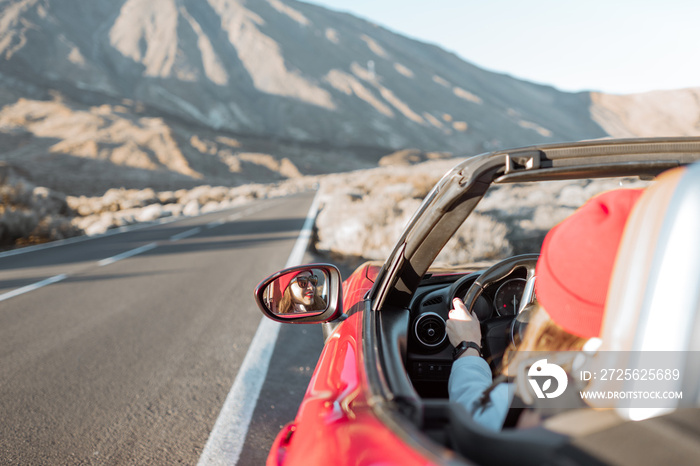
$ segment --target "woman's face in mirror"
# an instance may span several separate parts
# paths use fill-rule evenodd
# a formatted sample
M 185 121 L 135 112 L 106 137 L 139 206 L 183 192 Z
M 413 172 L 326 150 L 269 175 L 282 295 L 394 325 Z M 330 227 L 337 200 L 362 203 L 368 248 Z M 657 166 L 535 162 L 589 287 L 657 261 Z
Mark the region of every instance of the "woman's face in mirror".
M 309 306 L 313 303 L 316 292 L 316 286 L 311 277 L 313 277 L 312 272 L 302 272 L 293 279 L 290 285 L 291 294 L 294 302 L 302 305 Z M 303 287 L 300 285 L 306 285 Z

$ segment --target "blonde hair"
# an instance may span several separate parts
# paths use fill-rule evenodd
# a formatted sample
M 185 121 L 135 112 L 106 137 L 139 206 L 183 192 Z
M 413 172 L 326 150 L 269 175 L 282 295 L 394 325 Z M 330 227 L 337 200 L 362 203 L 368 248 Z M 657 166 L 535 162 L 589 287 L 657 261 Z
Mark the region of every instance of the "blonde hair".
M 547 312 L 539 303 L 535 303 L 531 311 L 532 315 L 524 334 L 522 342 L 516 348 L 511 346 L 507 349 L 503 359 L 502 370 L 503 374 L 509 374 L 508 367 L 511 366 L 516 367 L 522 358 L 517 355 L 522 355 L 526 352 L 539 352 L 576 351 L 581 350 L 588 339 L 571 334 L 559 326 L 552 320 Z
M 291 285 L 286 288 L 280 301 L 278 305 L 278 313 L 282 314 L 293 313 L 294 311 L 294 303 L 291 292 Z M 314 300 L 311 306 L 311 311 L 325 310 L 326 306 L 326 302 L 323 299 L 318 293 L 317 289 L 314 296 Z

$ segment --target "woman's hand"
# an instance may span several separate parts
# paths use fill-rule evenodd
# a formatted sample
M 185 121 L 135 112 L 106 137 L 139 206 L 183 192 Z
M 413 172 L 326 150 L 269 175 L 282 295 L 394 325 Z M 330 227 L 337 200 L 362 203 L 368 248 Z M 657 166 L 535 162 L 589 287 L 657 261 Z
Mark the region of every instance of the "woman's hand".
M 453 299 L 453 308 L 449 312 L 449 318 L 446 324 L 446 331 L 449 339 L 453 346 L 457 346 L 461 341 L 474 342 L 481 346 L 481 331 L 480 324 L 477 317 L 473 314 L 468 312 L 466 306 L 460 298 Z

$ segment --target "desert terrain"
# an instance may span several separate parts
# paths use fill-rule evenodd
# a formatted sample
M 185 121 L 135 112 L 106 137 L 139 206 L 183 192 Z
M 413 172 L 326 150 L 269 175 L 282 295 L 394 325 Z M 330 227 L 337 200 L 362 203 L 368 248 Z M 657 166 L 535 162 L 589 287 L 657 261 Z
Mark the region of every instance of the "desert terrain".
M 402 36 L 354 16 L 295 1 L 231 0 L 180 3 L 166 0 L 157 10 L 148 2 L 129 0 L 91 2 L 89 7 L 76 0 L 19 0 L 9 2 L 0 15 L 0 247 L 7 249 L 84 235 L 96 235 L 138 223 L 160 221 L 238 205 L 255 198 L 287 195 L 318 188 L 324 204 L 317 221 L 316 249 L 323 254 L 353 258 L 382 258 L 431 185 L 450 167 L 465 157 L 508 147 L 609 137 L 700 136 L 700 88 L 613 96 L 596 92 L 570 93 L 481 69 L 440 48 Z M 483 251 L 474 251 L 474 260 L 505 251 L 524 251 L 524 238 L 539 238 L 546 227 L 570 210 L 572 196 L 590 195 L 598 187 L 572 186 L 547 196 L 561 200 L 562 206 L 511 213 L 505 208 L 490 208 L 486 199 L 479 229 L 517 232 L 515 243 L 502 241 L 500 232 Z M 523 187 L 502 187 L 501 202 L 509 201 L 506 192 L 532 199 L 533 207 L 545 193 L 526 193 Z M 457 259 L 454 244 L 446 255 Z

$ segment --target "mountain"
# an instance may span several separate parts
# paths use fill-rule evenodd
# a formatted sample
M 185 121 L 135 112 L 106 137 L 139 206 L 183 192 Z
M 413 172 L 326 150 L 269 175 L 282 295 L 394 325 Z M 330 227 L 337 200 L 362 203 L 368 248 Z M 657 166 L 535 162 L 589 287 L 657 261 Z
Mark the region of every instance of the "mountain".
M 677 121 L 665 117 L 677 109 L 664 110 L 669 98 L 639 99 L 588 93 L 569 93 L 481 69 L 440 48 L 404 37 L 362 19 L 292 0 L 0 0 L 0 160 L 26 173 L 34 183 L 74 194 L 98 194 L 110 187 L 169 189 L 207 184 L 237 185 L 252 181 L 273 181 L 309 174 L 327 173 L 375 166 L 383 156 L 405 148 L 465 155 L 503 147 L 621 135 L 657 135 L 645 115 L 654 114 L 665 132 L 697 134 L 699 90 L 690 90 L 674 99 L 685 107 Z

